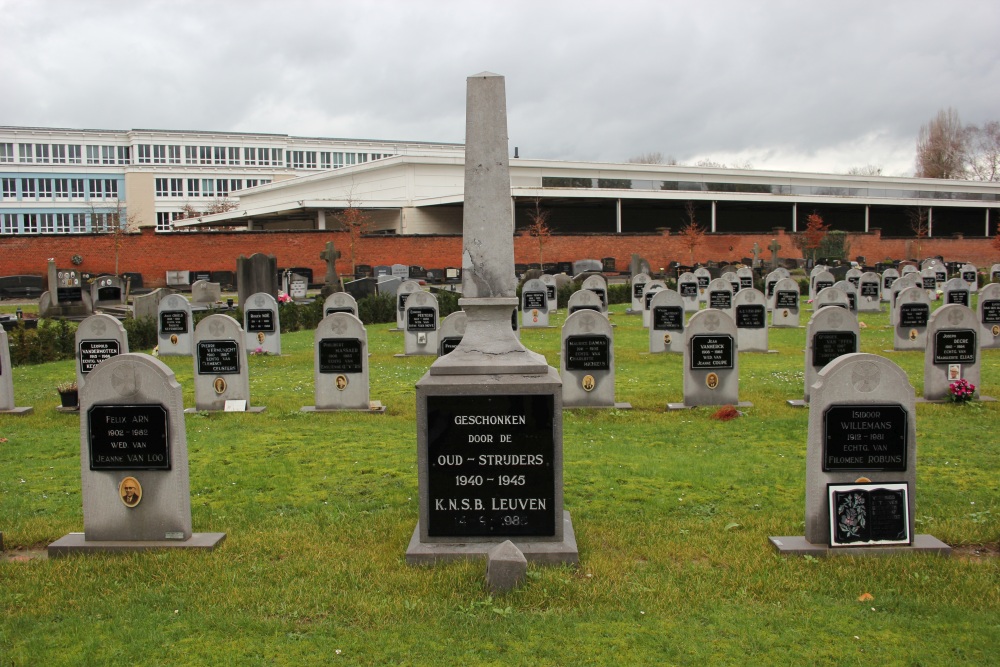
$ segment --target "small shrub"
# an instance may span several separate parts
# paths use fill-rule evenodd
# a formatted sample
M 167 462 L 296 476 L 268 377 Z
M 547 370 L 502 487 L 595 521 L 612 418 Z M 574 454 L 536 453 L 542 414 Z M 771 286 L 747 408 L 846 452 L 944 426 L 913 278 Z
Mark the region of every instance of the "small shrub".
M 365 325 L 380 323 L 394 323 L 396 320 L 396 298 L 392 295 L 375 295 L 362 298 L 358 303 L 358 311 L 359 317 Z
M 157 324 L 155 319 L 150 317 L 144 317 L 140 318 L 128 318 L 123 321 L 123 325 L 127 333 L 130 350 L 140 350 L 151 349 L 157 345 Z
M 72 359 L 74 355 L 76 326 L 66 321 L 40 320 L 36 329 L 26 329 L 22 323 L 12 330 L 9 339 L 11 362 L 13 366 L 37 364 L 66 359 Z
M 607 295 L 609 305 L 618 304 L 631 304 L 631 288 L 629 284 L 616 284 L 612 285 L 609 285 Z
M 439 318 L 443 320 L 447 316 L 454 312 L 461 310 L 458 301 L 461 295 L 456 292 L 446 291 L 438 291 L 434 293 L 438 301 L 439 313 Z
M 558 303 L 563 304 L 568 303 L 570 297 L 574 293 L 582 288 L 582 282 L 575 281 L 571 281 L 558 290 Z

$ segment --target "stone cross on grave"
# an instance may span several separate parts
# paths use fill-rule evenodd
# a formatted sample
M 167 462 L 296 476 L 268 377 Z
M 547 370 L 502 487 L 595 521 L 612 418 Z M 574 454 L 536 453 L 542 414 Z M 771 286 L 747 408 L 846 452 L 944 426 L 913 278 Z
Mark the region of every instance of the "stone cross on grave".
M 771 259 L 771 270 L 778 268 L 778 252 L 781 248 L 776 239 L 773 239 L 768 247 L 772 254 Z
M 759 268 L 759 257 L 761 249 L 758 243 L 754 242 L 751 252 L 753 259 L 752 264 L 752 268 Z
M 341 255 L 340 251 L 335 250 L 333 241 L 328 241 L 324 250 L 320 254 L 320 258 L 326 262 L 327 268 L 325 279 L 325 284 L 333 284 L 337 281 L 336 266 L 335 268 L 336 261 Z

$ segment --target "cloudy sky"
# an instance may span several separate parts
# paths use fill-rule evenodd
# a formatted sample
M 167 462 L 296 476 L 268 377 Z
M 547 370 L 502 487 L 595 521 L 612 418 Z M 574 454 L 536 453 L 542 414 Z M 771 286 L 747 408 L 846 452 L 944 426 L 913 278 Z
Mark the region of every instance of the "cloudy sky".
M 190 129 L 281 133 L 294 135 L 455 142 L 464 141 L 465 77 L 486 70 L 506 75 L 510 139 L 523 158 L 616 161 L 654 151 L 689 165 L 704 159 L 759 168 L 838 172 L 867 164 L 881 165 L 888 175 L 912 175 L 917 132 L 939 109 L 952 106 L 968 124 L 1000 119 L 1000 2 L 989 0 L 787 2 L 714 0 L 707 3 L 627 0 L 520 1 L 370 0 L 335 1 L 171 0 L 166 2 L 113 0 L 0 0 L 1 124 L 50 127 Z

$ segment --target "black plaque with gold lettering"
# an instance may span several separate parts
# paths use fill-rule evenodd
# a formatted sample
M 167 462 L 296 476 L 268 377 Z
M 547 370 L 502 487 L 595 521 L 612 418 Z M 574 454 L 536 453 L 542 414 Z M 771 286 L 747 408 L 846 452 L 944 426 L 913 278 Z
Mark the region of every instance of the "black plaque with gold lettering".
M 729 290 L 714 290 L 709 292 L 709 307 L 711 308 L 729 310 L 732 306 L 732 302 L 733 292 Z
M 981 303 L 982 313 L 982 324 L 1000 324 L 1000 300 L 985 300 Z
M 528 311 L 536 309 L 543 310 L 546 308 L 546 292 L 523 292 L 523 309 Z
M 428 535 L 434 537 L 493 536 L 505 537 L 554 535 L 556 526 L 554 398 L 550 395 L 432 396 L 427 397 L 427 492 L 425 497 Z
M 777 291 L 775 307 L 781 309 L 797 309 L 799 305 L 799 292 L 792 290 L 780 290 Z

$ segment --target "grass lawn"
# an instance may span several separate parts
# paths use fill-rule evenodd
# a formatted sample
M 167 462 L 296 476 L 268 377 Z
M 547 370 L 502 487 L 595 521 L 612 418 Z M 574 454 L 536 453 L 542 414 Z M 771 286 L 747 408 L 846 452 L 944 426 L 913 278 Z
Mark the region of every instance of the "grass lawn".
M 388 414 L 305 414 L 299 407 L 313 404 L 312 330 L 284 335 L 282 356 L 250 359 L 251 403 L 268 407 L 264 414 L 199 414 L 186 416 L 194 530 L 228 533 L 217 552 L 79 556 L 55 560 L 26 557 L 69 532 L 82 530 L 78 416 L 56 413 L 55 383 L 73 378 L 72 361 L 13 369 L 17 404 L 35 406 L 31 417 L 0 419 L 0 525 L 8 551 L 0 566 L 0 665 L 325 665 L 329 664 L 558 665 L 681 664 L 982 665 L 1000 662 L 1000 560 L 976 555 L 973 544 L 995 550 L 1000 536 L 1000 403 L 917 405 L 917 530 L 964 548 L 955 557 L 781 558 L 772 552 L 767 536 L 803 534 L 807 411 L 784 403 L 803 394 L 804 329 L 771 330 L 770 347 L 780 354 L 742 354 L 740 399 L 754 402 L 743 417 L 726 423 L 711 419 L 712 408 L 665 413 L 665 403 L 683 400 L 681 355 L 650 355 L 642 322 L 615 305 L 617 400 L 631 402 L 633 411 L 579 410 L 564 413 L 565 495 L 580 546 L 580 568 L 530 568 L 528 584 L 504 596 L 488 596 L 481 561 L 412 569 L 403 557 L 418 515 L 414 384 L 426 371 L 432 358 L 394 358 L 404 345 L 387 324 L 370 326 L 372 398 L 388 405 Z M 862 315 L 861 351 L 881 354 L 893 344 L 886 314 Z M 523 331 L 523 342 L 558 368 L 559 328 Z M 982 352 L 983 394 L 1000 397 L 1000 350 Z M 924 369 L 921 351 L 886 354 L 904 369 L 920 396 Z M 194 406 L 191 358 L 164 358 L 184 388 L 186 406 Z

